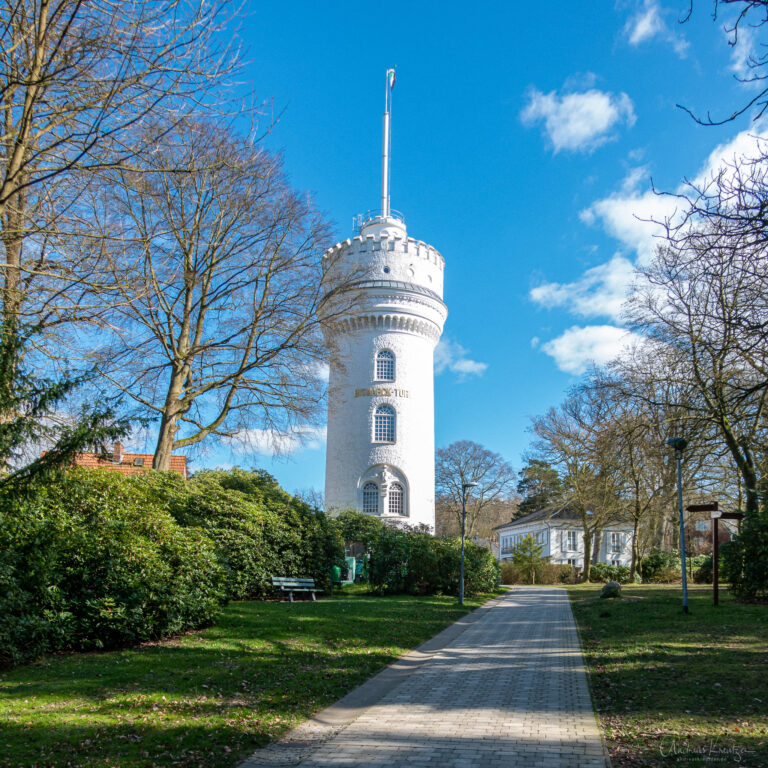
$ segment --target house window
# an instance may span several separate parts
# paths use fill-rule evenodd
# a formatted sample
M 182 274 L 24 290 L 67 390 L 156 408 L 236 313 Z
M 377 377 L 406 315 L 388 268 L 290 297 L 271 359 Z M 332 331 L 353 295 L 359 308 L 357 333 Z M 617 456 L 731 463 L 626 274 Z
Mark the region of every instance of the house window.
M 611 532 L 610 537 L 611 552 L 615 553 L 619 553 L 623 550 L 622 543 L 622 537 L 621 533 L 615 532 Z
M 577 559 L 575 558 L 568 558 L 566 563 L 574 567 L 577 567 Z
M 385 405 L 381 405 L 376 408 L 374 415 L 374 442 L 395 443 L 395 411 L 391 406 Z
M 379 486 L 374 483 L 366 483 L 363 487 L 363 512 L 368 515 L 379 515 Z
M 375 379 L 379 381 L 395 381 L 395 354 L 388 350 L 380 350 L 376 356 L 376 372 Z
M 398 483 L 393 483 L 389 492 L 389 513 L 393 515 L 404 515 L 404 490 L 402 485 Z
M 615 567 L 621 565 L 621 563 L 619 559 L 612 559 L 611 561 L 611 565 Z
M 578 543 L 577 539 L 578 535 L 577 531 L 567 531 L 567 538 L 566 547 L 568 551 L 574 551 L 578 550 Z

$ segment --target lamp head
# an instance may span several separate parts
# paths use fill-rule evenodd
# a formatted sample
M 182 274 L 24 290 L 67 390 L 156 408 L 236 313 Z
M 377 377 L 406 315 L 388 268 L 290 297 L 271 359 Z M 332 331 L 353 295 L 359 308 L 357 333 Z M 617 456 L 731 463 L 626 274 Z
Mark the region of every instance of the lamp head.
M 687 441 L 683 438 L 677 437 L 667 439 L 667 444 L 672 447 L 677 451 L 681 452 L 685 449 L 687 445 Z
M 462 491 L 466 491 L 467 490 L 478 486 L 478 482 L 467 482 L 462 485 Z

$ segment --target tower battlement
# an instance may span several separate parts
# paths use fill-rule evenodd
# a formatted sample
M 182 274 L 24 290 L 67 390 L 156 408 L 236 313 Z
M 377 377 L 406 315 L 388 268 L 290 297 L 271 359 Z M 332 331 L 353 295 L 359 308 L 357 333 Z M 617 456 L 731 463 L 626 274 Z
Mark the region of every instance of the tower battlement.
M 444 258 L 432 245 L 406 235 L 382 233 L 378 234 L 364 233 L 335 244 L 324 253 L 323 262 L 324 280 L 329 285 L 340 284 L 351 279 L 391 279 L 418 285 L 430 289 L 442 298 L 443 286 Z
M 375 250 L 396 251 L 402 254 L 429 261 L 437 266 L 444 267 L 444 260 L 441 254 L 432 246 L 425 242 L 411 237 L 398 235 L 390 236 L 387 232 L 380 235 L 369 234 L 365 235 L 358 235 L 339 242 L 329 248 L 323 256 L 324 263 L 331 261 L 344 250 L 350 249 L 354 252 L 359 253 Z

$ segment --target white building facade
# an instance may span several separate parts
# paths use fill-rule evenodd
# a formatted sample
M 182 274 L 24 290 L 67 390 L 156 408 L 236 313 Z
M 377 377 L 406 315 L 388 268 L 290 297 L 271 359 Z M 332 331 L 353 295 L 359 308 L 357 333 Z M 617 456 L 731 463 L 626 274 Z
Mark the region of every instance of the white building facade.
M 557 564 L 569 564 L 578 569 L 584 569 L 584 552 L 583 531 L 579 515 L 565 509 L 543 510 L 526 515 L 496 528 L 499 538 L 499 561 L 511 560 L 515 548 L 520 540 L 531 534 L 543 548 L 543 556 L 550 558 L 550 562 Z M 595 561 L 612 565 L 630 566 L 632 558 L 632 527 L 629 523 L 615 522 L 604 526 L 599 547 Z
M 323 305 L 324 333 L 331 353 L 328 414 L 325 503 L 327 512 L 351 509 L 413 524 L 425 524 L 434 530 L 434 389 L 433 354 L 448 312 L 442 300 L 444 259 L 433 247 L 408 236 L 401 215 L 389 210 L 386 215 L 370 216 L 362 225 L 358 235 L 334 246 L 324 256 L 327 299 Z

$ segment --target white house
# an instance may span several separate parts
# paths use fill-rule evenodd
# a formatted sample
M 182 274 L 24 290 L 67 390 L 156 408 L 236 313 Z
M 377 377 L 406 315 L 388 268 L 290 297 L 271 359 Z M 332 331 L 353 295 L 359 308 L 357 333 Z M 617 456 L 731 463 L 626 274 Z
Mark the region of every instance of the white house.
M 511 560 L 514 549 L 521 539 L 532 534 L 543 547 L 543 556 L 550 558 L 550 562 L 557 564 L 570 564 L 579 569 L 584 568 L 584 553 L 583 530 L 579 513 L 568 508 L 550 507 L 529 514 L 496 527 L 499 538 L 499 562 Z M 605 526 L 602 532 L 599 551 L 593 561 L 611 564 L 630 566 L 632 557 L 632 527 L 629 523 L 613 522 Z

